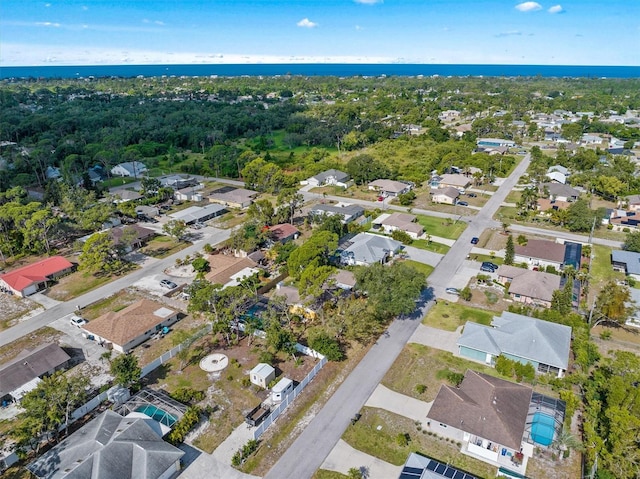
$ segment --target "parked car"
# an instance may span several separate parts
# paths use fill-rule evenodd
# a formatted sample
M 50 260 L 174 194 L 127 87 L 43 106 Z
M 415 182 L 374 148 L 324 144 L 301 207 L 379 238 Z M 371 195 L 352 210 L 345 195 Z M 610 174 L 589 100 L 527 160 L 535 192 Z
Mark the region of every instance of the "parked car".
M 493 273 L 495 272 L 495 269 L 487 265 L 483 264 L 482 263 L 480 270 L 484 272 L 488 272 Z
M 70 324 L 77 327 L 81 327 L 87 323 L 88 321 L 85 319 L 81 317 L 73 314 L 70 320 Z
M 445 292 L 449 294 L 458 295 L 460 294 L 460 292 L 457 288 L 449 287 L 445 289 Z
M 494 269 L 498 269 L 499 265 L 496 264 L 488 261 L 486 261 L 482 263 Z
M 471 192 L 467 194 L 468 197 L 472 197 L 473 198 L 477 197 L 477 194 L 472 192 Z
M 479 238 L 477 237 L 473 237 L 471 240 L 471 244 L 478 244 L 479 240 Z
M 464 201 L 458 201 L 457 204 L 461 206 L 468 206 L 468 202 Z
M 173 289 L 177 288 L 177 284 L 167 279 L 164 279 L 160 281 L 160 286 L 169 289 Z
M 381 196 L 380 195 L 377 199 L 377 201 L 381 202 L 384 201 L 385 197 Z

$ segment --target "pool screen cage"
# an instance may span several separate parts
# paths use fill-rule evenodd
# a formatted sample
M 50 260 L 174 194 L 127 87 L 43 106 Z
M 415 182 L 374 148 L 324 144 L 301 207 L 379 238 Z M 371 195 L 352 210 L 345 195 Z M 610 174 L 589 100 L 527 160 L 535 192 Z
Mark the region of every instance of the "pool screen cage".
M 158 409 L 174 416 L 177 420 L 181 419 L 186 411 L 187 406 L 173 399 L 166 392 L 144 388 L 119 407 L 116 411 L 120 415 L 125 416 L 147 406 L 154 406 Z
M 532 434 L 532 425 L 536 414 L 540 413 L 553 418 L 554 422 L 555 437 L 562 431 L 566 410 L 566 403 L 559 399 L 552 398 L 536 392 L 533 392 L 527 417 L 523 439 L 525 441 L 540 447 L 541 445 L 533 440 Z

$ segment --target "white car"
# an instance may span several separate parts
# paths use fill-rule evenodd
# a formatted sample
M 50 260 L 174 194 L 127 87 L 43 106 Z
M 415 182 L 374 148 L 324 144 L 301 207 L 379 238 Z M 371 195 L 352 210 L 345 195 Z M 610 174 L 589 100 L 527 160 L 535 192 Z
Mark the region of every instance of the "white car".
M 73 314 L 70 320 L 70 324 L 77 327 L 81 327 L 86 324 L 87 324 L 87 320 L 81 317 Z

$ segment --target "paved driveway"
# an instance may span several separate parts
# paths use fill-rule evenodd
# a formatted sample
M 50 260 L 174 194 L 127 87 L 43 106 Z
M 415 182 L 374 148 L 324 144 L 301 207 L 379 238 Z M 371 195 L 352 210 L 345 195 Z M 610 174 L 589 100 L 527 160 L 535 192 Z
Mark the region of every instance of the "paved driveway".
M 326 458 L 321 467 L 322 469 L 336 471 L 346 475 L 351 468 L 357 468 L 362 470 L 366 470 L 368 474 L 362 476 L 371 479 L 390 479 L 399 477 L 403 466 L 395 466 L 351 447 L 348 443 L 340 439 L 329 455 Z
M 425 402 L 397 392 L 390 389 L 381 384 L 379 384 L 373 393 L 366 402 L 365 406 L 373 407 L 387 410 L 394 413 L 417 421 L 424 422 L 433 402 Z
M 443 255 L 410 246 L 405 246 L 404 248 L 409 258 L 409 259 L 433 266 L 437 266 L 442 259 Z
M 427 326 L 421 324 L 417 329 L 409 340 L 408 342 L 420 344 L 430 347 L 450 352 L 453 354 L 457 354 L 458 348 L 456 343 L 460 336 L 463 326 L 458 327 L 454 332 L 443 330 Z

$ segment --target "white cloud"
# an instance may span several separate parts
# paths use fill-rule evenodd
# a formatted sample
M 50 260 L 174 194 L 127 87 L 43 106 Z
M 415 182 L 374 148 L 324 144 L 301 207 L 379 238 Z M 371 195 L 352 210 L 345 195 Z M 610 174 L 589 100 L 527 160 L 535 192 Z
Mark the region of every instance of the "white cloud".
M 521 36 L 522 34 L 522 32 L 516 30 L 512 30 L 514 31 L 501 32 L 495 35 L 495 37 L 502 38 L 502 37 L 515 36 Z
M 364 28 L 359 25 L 355 25 L 355 30 L 360 31 L 364 29 Z
M 35 22 L 35 26 L 54 27 L 58 28 L 62 26 L 61 25 L 60 23 L 48 22 Z
M 48 8 L 49 7 L 51 7 L 51 3 L 45 3 L 44 6 Z
M 542 9 L 542 6 L 538 3 L 534 1 L 527 1 L 516 5 L 516 9 L 522 12 L 526 12 L 537 11 Z
M 368 5 L 372 5 L 380 3 L 383 3 L 383 0 L 354 0 L 355 3 L 363 4 Z
M 550 7 L 548 10 L 549 13 L 554 14 L 564 13 L 565 11 L 561 5 L 560 4 Z
M 298 27 L 309 28 L 314 28 L 318 26 L 318 24 L 309 20 L 310 19 L 306 18 L 303 19 L 296 23 Z
M 82 10 L 84 11 L 88 11 L 89 9 L 89 7 L 87 6 L 82 6 Z
M 153 22 L 155 23 L 154 24 L 163 26 L 164 25 L 166 24 L 162 21 L 157 20 Z

